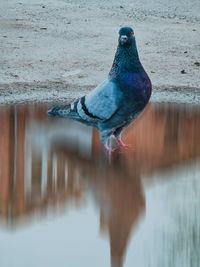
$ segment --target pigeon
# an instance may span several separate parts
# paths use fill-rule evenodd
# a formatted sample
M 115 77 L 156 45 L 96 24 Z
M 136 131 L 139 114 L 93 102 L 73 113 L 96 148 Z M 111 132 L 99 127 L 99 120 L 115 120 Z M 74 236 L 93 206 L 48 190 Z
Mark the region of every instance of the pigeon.
M 49 115 L 62 117 L 72 119 L 86 124 L 95 127 L 99 130 L 101 142 L 109 152 L 115 150 L 116 146 L 113 148 L 110 141 L 113 137 L 118 148 L 119 146 L 126 147 L 126 144 L 122 140 L 122 130 L 126 127 L 144 110 L 150 98 L 152 90 L 151 82 L 139 59 L 134 32 L 131 27 L 122 27 L 119 31 L 118 44 L 113 63 L 110 71 L 106 80 L 105 80 L 92 91 L 70 104 L 52 107 L 48 112 Z

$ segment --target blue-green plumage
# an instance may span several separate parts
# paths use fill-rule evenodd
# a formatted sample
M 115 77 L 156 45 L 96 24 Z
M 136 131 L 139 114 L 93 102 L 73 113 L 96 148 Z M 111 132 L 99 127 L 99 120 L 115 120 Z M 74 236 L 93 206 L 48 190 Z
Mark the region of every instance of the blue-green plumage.
M 133 30 L 129 27 L 124 27 L 120 29 L 119 34 L 118 46 L 112 66 L 107 79 L 91 92 L 87 95 L 77 100 L 70 106 L 53 107 L 48 114 L 74 119 L 98 128 L 100 132 L 101 141 L 107 148 L 109 138 L 112 134 L 121 143 L 121 133 L 124 127 L 126 126 L 138 116 L 145 107 L 148 102 L 151 95 L 151 82 L 139 59 L 136 43 Z

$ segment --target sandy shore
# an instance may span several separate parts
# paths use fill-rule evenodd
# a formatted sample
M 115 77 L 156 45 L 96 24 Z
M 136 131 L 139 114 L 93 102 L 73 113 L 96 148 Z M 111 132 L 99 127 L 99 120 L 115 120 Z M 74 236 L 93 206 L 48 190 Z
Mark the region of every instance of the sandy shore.
M 117 44 L 117 35 L 119 27 L 126 25 L 132 26 L 135 31 L 140 58 L 153 83 L 154 88 L 153 101 L 172 101 L 200 103 L 200 4 L 199 0 L 188 1 L 184 0 L 174 1 L 163 1 L 159 0 L 153 1 L 138 0 L 134 1 L 117 1 L 113 0 L 100 2 L 96 0 L 85 1 L 79 0 L 72 1 L 62 0 L 27 1 L 23 0 L 1 0 L 0 5 L 0 59 L 0 103 L 34 100 L 34 101 L 61 100 L 68 101 L 85 93 L 93 88 L 106 77 L 112 63 Z

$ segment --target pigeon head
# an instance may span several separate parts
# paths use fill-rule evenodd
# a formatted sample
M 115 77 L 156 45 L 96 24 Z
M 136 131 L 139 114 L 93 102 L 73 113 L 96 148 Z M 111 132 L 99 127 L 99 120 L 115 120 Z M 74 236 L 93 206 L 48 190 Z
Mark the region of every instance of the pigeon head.
M 135 41 L 134 32 L 132 28 L 128 27 L 124 27 L 119 30 L 119 46 L 128 47 L 130 47 Z
M 109 77 L 113 78 L 120 77 L 125 72 L 130 71 L 134 71 L 143 70 L 143 68 L 140 62 L 136 44 L 136 42 L 133 29 L 129 27 L 124 27 L 119 30 L 119 35 L 118 44 L 113 63 L 111 69 L 109 73 Z

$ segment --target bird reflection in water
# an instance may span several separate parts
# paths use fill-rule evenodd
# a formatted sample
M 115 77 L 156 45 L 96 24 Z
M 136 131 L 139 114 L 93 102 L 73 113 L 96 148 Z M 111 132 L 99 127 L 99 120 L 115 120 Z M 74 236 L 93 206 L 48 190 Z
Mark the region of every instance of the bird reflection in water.
M 44 215 L 50 210 L 56 213 L 66 209 L 78 208 L 86 203 L 87 195 L 91 194 L 98 210 L 99 210 L 100 232 L 109 236 L 110 243 L 111 267 L 122 267 L 128 244 L 132 234 L 145 214 L 145 194 L 143 188 L 143 176 L 147 177 L 149 184 L 154 182 L 150 177 L 154 172 L 167 170 L 176 165 L 182 165 L 199 157 L 200 153 L 199 133 L 200 127 L 200 110 L 194 107 L 189 108 L 183 105 L 178 106 L 171 104 L 155 104 L 149 106 L 141 118 L 127 130 L 125 136 L 127 143 L 132 144 L 133 149 L 121 151 L 113 154 L 110 162 L 100 146 L 97 132 L 91 128 L 75 122 L 57 119 L 47 118 L 45 105 L 31 105 L 9 106 L 1 108 L 0 123 L 4 126 L 0 133 L 0 210 L 1 222 L 8 227 L 14 227 L 31 219 L 35 213 Z

